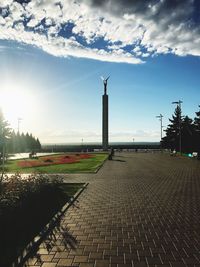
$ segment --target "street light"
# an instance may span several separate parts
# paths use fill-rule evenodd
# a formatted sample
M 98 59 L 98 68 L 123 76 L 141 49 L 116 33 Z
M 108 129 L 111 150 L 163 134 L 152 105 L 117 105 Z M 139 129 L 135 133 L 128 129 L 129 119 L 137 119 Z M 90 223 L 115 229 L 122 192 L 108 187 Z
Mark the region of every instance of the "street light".
M 161 123 L 161 142 L 162 140 L 162 130 L 164 126 L 163 127 L 162 121 L 163 115 L 161 114 L 157 116 L 156 117 L 157 119 L 158 117 Z
M 171 103 L 173 104 L 177 104 L 175 105 L 179 106 L 180 111 L 179 120 L 179 146 L 180 154 L 182 154 L 182 147 L 181 132 L 181 104 L 184 102 L 180 100 L 179 101 L 175 101 Z
M 20 124 L 22 120 L 22 118 L 18 118 L 18 134 L 20 129 Z

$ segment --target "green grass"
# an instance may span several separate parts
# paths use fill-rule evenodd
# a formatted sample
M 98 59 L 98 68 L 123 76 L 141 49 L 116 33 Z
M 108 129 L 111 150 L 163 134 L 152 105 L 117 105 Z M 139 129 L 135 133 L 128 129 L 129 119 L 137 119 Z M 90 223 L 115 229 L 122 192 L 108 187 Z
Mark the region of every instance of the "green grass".
M 103 163 L 106 158 L 107 160 L 108 154 L 100 153 L 98 154 L 93 154 L 94 157 L 87 159 L 83 159 L 79 161 L 81 162 L 66 164 L 53 165 L 45 166 L 33 167 L 25 168 L 19 167 L 17 163 L 20 160 L 10 160 L 6 163 L 5 168 L 6 172 L 10 173 L 14 173 L 18 172 L 23 173 L 94 173 Z

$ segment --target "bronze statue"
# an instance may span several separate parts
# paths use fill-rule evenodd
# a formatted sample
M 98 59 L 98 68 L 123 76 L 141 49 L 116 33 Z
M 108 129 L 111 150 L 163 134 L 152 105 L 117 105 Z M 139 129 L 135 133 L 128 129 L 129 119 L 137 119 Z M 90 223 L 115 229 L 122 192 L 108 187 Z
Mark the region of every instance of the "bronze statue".
M 101 76 L 102 81 L 103 79 L 104 87 L 104 93 L 106 96 L 107 92 L 107 82 L 110 77 L 109 75 L 105 80 L 105 78 Z

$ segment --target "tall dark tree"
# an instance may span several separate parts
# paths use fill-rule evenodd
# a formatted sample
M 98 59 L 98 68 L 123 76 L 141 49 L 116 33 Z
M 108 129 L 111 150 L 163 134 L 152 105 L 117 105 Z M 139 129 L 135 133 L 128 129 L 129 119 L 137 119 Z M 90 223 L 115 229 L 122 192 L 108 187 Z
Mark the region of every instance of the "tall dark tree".
M 11 131 L 11 127 L 10 129 L 9 124 L 5 119 L 2 111 L 0 108 L 0 153 L 1 155 L 6 152 L 7 144 L 9 137 L 10 139 Z
M 7 149 L 7 145 L 11 132 L 11 128 L 10 130 L 9 124 L 4 118 L 4 116 L 2 111 L 0 108 L 0 168 L 1 172 L 0 179 L 0 185 L 4 178 L 4 174 L 5 170 L 4 168 L 4 164 L 6 157 Z
M 200 110 L 196 112 L 196 116 L 194 119 L 195 137 L 194 135 L 195 145 L 196 150 L 198 153 L 198 157 L 200 160 Z M 200 104 L 199 107 L 200 109 Z
M 33 150 L 37 150 L 37 151 L 41 149 L 41 145 L 39 140 L 37 137 L 37 139 L 32 136 L 32 134 L 26 133 L 26 136 L 23 132 L 21 135 L 18 131 L 17 134 L 13 131 L 9 140 L 8 147 L 8 151 L 12 153 L 16 153 L 29 152 Z
M 41 144 L 38 138 L 37 139 L 36 141 L 37 145 L 37 149 L 39 149 L 40 151 L 41 147 Z
M 183 119 L 181 113 L 181 109 L 179 105 L 178 104 L 175 110 L 174 115 L 172 115 L 172 119 L 169 119 L 170 123 L 165 131 L 166 132 L 166 136 L 163 138 L 161 143 L 164 148 L 169 148 L 172 150 L 180 151 L 180 126 L 181 128 L 181 133 L 182 131 L 182 125 Z
M 181 129 L 182 137 L 182 151 L 186 153 L 190 153 L 194 151 L 195 145 L 194 138 L 195 130 L 193 122 L 193 120 L 187 116 L 185 116 L 182 123 L 182 131 Z

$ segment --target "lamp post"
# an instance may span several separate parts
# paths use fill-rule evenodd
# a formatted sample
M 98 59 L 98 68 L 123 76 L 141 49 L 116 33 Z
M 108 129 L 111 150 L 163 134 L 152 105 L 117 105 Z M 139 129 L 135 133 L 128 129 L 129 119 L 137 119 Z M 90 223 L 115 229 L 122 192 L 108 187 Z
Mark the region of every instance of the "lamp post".
M 180 100 L 179 101 L 175 101 L 171 103 L 173 104 L 177 104 L 175 105 L 179 106 L 180 111 L 179 118 L 179 146 L 180 154 L 182 154 L 182 146 L 181 131 L 181 104 L 184 102 Z
M 22 120 L 22 118 L 18 118 L 18 134 L 20 129 L 20 124 Z
M 157 116 L 156 117 L 157 119 L 158 117 L 161 123 L 161 142 L 162 140 L 162 130 L 164 126 L 163 127 L 162 121 L 163 115 L 161 114 Z

